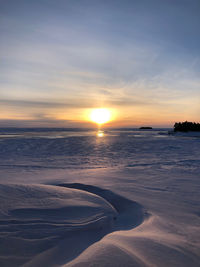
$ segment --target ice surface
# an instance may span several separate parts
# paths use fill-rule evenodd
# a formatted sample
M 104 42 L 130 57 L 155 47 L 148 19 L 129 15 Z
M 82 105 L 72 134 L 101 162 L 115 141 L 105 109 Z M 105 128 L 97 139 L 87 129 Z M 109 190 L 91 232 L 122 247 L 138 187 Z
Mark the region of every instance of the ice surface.
M 130 129 L 106 131 L 103 137 L 97 137 L 95 132 L 89 131 L 68 131 L 64 129 L 49 129 L 32 130 L 2 129 L 0 135 L 0 266 L 141 266 L 200 266 L 200 256 L 200 140 L 198 136 L 184 135 L 168 135 L 168 129 L 160 129 L 148 131 L 142 131 Z

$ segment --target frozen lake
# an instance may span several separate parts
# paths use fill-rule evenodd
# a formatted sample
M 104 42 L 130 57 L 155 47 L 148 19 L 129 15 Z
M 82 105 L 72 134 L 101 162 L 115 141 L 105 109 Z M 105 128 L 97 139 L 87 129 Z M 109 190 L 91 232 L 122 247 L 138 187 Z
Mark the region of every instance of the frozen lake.
M 131 129 L 106 130 L 98 135 L 94 130 L 68 129 L 0 129 L 0 236 L 0 266 L 156 266 L 200 266 L 200 260 L 200 137 L 173 135 L 168 135 L 168 129 L 143 130 Z

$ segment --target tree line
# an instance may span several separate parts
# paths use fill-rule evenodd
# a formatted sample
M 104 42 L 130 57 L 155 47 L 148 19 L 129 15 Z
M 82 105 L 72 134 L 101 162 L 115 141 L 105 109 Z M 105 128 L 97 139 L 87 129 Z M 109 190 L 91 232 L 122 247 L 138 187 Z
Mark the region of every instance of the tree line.
M 186 121 L 184 122 L 178 122 L 177 124 L 177 121 L 174 125 L 174 129 L 175 133 L 177 131 L 185 132 L 190 131 L 200 131 L 200 123 L 190 122 Z

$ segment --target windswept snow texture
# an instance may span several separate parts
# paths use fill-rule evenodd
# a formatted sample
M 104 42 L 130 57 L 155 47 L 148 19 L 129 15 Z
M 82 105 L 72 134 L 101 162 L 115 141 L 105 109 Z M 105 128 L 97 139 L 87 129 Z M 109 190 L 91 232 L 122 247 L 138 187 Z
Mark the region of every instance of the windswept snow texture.
M 62 239 L 66 244 L 66 249 L 71 252 L 69 256 L 73 258 L 80 253 L 84 246 L 96 241 L 111 230 L 114 218 L 117 216 L 117 212 L 111 204 L 96 195 L 81 190 L 45 185 L 10 185 L 0 185 L 0 192 L 1 202 L 0 225 L 2 234 L 0 243 L 4 254 L 0 258 L 0 266 L 12 265 L 17 266 L 31 260 L 39 254 L 55 246 Z M 82 235 L 85 237 L 85 245 L 77 244 L 77 238 Z
M 162 267 L 175 266 L 192 267 L 200 266 L 200 136 L 188 134 L 180 135 L 172 135 L 168 134 L 169 129 L 144 130 L 124 129 L 105 131 L 103 137 L 98 137 L 94 131 L 74 129 L 0 129 L 0 266 L 38 266 L 74 266 L 78 267 L 99 266 L 105 267 L 110 266 L 155 266 Z

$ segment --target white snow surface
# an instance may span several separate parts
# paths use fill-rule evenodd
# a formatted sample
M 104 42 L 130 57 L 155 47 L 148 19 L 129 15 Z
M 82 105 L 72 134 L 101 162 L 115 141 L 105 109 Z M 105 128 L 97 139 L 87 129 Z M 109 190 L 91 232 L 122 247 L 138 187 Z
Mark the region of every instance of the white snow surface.
M 105 131 L 104 137 L 97 137 L 95 132 L 91 131 L 59 129 L 0 129 L 0 266 L 84 266 L 167 266 L 200 266 L 200 140 L 199 136 L 183 135 L 168 135 L 168 129 L 144 130 L 124 129 Z

